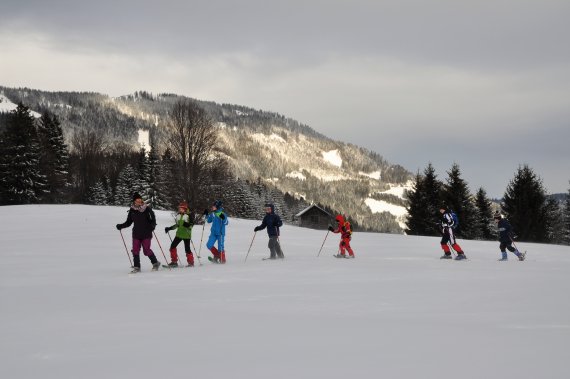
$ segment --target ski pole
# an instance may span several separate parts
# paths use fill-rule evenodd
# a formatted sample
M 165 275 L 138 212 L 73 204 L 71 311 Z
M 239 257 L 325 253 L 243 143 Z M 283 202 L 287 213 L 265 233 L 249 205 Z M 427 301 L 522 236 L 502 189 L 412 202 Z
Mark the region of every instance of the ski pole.
M 202 264 L 200 258 L 201 258 L 199 254 L 196 255 L 196 256 L 198 260 L 200 266 L 202 266 Z M 196 252 L 196 248 L 191 238 L 190 241 L 195 252 Z
M 167 233 L 172 244 L 173 241 L 169 233 L 169 230 L 168 233 Z M 177 260 L 180 261 L 180 258 L 177 251 L 176 252 Z
M 122 230 L 119 230 L 121 235 L 121 236 L 125 249 L 127 255 L 130 263 L 131 265 L 132 268 L 133 266 L 133 264 L 130 256 L 128 252 L 128 249 L 125 242 L 122 232 Z
M 447 244 L 450 250 L 450 251 L 454 257 L 456 257 L 456 253 L 452 246 L 450 242 L 447 243 Z
M 256 235 L 256 233 L 255 231 L 250 245 L 244 261 L 244 263 L 246 262 L 251 249 Z
M 165 255 L 164 250 L 163 250 L 159 240 L 157 237 L 155 232 L 153 230 L 153 235 L 155 236 L 155 240 L 156 239 L 163 256 L 165 260 L 165 262 L 169 262 L 168 261 Z M 170 271 L 171 269 L 172 271 L 172 267 L 168 266 Z
M 328 230 L 323 242 L 319 251 L 317 257 L 319 257 L 321 252 L 323 248 L 327 238 L 330 232 L 330 230 Z
M 203 240 L 205 226 L 206 220 L 204 217 L 204 222 L 202 231 L 201 236 L 199 250 L 197 256 L 200 257 L 201 255 L 201 251 Z

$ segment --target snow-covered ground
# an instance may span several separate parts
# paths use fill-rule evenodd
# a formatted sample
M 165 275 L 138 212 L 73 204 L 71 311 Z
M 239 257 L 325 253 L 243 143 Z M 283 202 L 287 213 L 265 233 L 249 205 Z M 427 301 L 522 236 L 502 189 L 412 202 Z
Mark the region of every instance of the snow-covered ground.
M 110 207 L 36 205 L 0 207 L 0 378 L 8 378 L 332 378 L 517 378 L 569 378 L 570 342 L 570 247 L 520 243 L 520 247 L 528 251 L 528 261 L 496 262 L 499 255 L 496 242 L 460 241 L 470 260 L 461 262 L 439 260 L 440 251 L 437 238 L 355 233 L 353 243 L 357 260 L 333 259 L 339 235 L 329 235 L 320 258 L 315 257 L 327 232 L 284 226 L 281 239 L 286 257 L 285 261 L 260 261 L 267 254 L 267 234 L 258 232 L 247 263 L 243 262 L 257 222 L 231 219 L 227 237 L 228 265 L 213 265 L 206 262 L 200 267 L 152 272 L 147 258 L 143 257 L 143 273 L 129 276 L 129 263 L 118 231 L 113 226 L 125 219 L 127 209 Z M 163 229 L 173 221 L 169 212 L 157 212 L 159 223 L 157 234 L 165 250 L 169 244 Z M 200 244 L 200 225 L 194 231 L 194 244 Z M 152 245 L 160 260 L 164 260 L 154 240 Z

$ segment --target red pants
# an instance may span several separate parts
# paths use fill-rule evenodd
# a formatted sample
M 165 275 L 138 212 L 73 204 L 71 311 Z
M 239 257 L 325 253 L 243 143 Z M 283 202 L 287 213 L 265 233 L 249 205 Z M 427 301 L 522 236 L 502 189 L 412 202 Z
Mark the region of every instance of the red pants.
M 341 241 L 339 245 L 341 255 L 345 255 L 345 251 L 349 251 L 348 252 L 350 256 L 354 256 L 354 253 L 350 245 L 350 243 L 351 237 L 347 237 L 345 238 L 341 238 Z

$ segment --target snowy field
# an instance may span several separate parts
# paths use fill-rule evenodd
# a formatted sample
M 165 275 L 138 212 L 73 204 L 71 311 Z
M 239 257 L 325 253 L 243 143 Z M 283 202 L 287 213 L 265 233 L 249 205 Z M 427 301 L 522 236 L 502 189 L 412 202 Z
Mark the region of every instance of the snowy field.
M 357 260 L 333 259 L 339 236 L 330 234 L 320 258 L 315 258 L 326 232 L 284 226 L 281 240 L 286 257 L 285 261 L 261 261 L 268 254 L 266 231 L 258 232 L 247 263 L 243 262 L 257 222 L 231 219 L 227 239 L 228 265 L 214 265 L 207 262 L 202 248 L 202 267 L 151 272 L 148 258 L 142 257 L 142 274 L 129 275 L 129 263 L 116 224 L 125 221 L 127 208 L 45 205 L 0 207 L 0 378 L 201 378 L 435 378 L 439 379 L 472 378 L 570 378 L 570 247 L 520 243 L 521 250 L 528 250 L 528 261 L 499 262 L 498 242 L 459 241 L 470 260 L 461 262 L 439 260 L 440 248 L 436 238 L 354 233 L 353 244 Z M 164 227 L 173 223 L 169 212 L 157 212 L 159 223 L 157 233 L 164 249 L 169 247 Z M 193 243 L 199 245 L 201 227 L 195 227 Z M 152 247 L 160 260 L 164 260 L 154 239 Z

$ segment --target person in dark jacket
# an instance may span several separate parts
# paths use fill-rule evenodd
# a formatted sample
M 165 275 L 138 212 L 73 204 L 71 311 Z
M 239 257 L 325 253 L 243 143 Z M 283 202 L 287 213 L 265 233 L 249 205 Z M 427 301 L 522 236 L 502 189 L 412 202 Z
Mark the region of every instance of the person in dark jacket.
M 280 231 L 279 229 L 283 224 L 280 216 L 275 213 L 275 208 L 274 204 L 269 203 L 265 205 L 265 210 L 266 214 L 262 220 L 262 224 L 254 228 L 255 233 L 256 232 L 267 228 L 267 231 L 269 239 L 268 247 L 270 251 L 270 255 L 269 259 L 283 259 L 284 255 L 279 242 Z
M 525 254 L 518 251 L 513 245 L 513 231 L 511 226 L 507 219 L 503 218 L 499 212 L 495 212 L 494 219 L 497 224 L 499 235 L 500 246 L 499 247 L 502 254 L 500 261 L 507 261 L 508 259 L 506 250 L 508 250 L 516 255 L 521 262 L 525 259 Z
M 132 249 L 134 265 L 132 273 L 140 272 L 140 258 L 139 254 L 142 246 L 144 255 L 150 259 L 154 272 L 160 268 L 160 263 L 151 249 L 152 234 L 156 226 L 156 220 L 155 215 L 150 206 L 144 203 L 141 196 L 137 192 L 133 196 L 133 204 L 129 210 L 126 222 L 122 224 L 117 224 L 116 228 L 120 230 L 134 224 L 132 231 Z
M 456 241 L 454 230 L 454 220 L 450 210 L 446 206 L 440 207 L 441 219 L 441 231 L 442 235 L 441 246 L 444 251 L 444 255 L 440 259 L 451 259 L 451 252 L 450 245 L 453 250 L 457 252 L 456 260 L 466 259 L 464 252 Z

